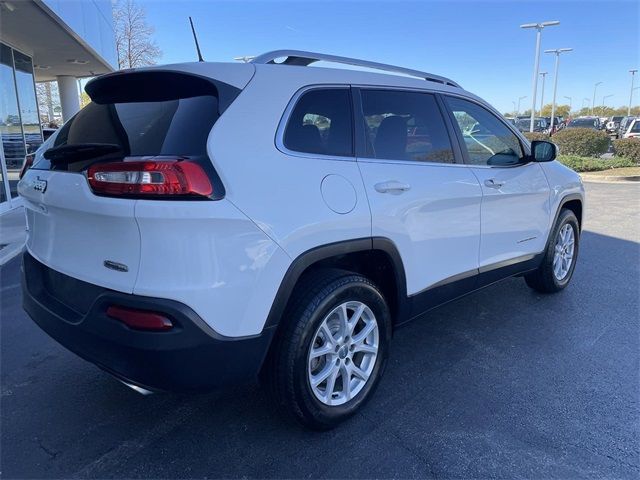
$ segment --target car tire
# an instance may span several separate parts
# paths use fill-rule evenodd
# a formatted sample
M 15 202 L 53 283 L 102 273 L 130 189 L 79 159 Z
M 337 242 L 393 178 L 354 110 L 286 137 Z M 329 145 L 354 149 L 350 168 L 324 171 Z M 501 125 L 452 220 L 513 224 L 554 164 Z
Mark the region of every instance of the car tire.
M 541 265 L 534 271 L 529 273 L 524 277 L 528 286 L 541 293 L 553 293 L 561 291 L 570 283 L 575 267 L 578 255 L 580 239 L 580 229 L 578 221 L 574 213 L 567 209 L 562 209 L 551 234 Z
M 305 426 L 317 430 L 331 429 L 357 412 L 373 394 L 385 369 L 391 332 L 391 321 L 389 309 L 383 296 L 374 283 L 362 275 L 342 270 L 326 269 L 305 275 L 294 291 L 271 350 L 265 375 L 268 389 L 274 401 L 281 411 Z

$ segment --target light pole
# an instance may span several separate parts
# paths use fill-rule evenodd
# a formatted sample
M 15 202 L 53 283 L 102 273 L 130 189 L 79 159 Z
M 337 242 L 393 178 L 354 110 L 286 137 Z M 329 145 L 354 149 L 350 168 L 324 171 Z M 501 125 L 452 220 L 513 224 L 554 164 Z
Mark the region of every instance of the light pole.
M 631 72 L 631 81 L 630 98 L 628 107 L 627 116 L 631 116 L 631 111 L 633 94 L 634 86 L 634 81 L 635 73 L 639 70 L 635 69 L 629 70 L 630 74 Z
M 522 96 L 518 98 L 518 102 L 517 106 L 516 117 L 518 116 L 520 109 L 520 104 L 523 99 L 527 98 L 527 96 Z
M 569 116 L 570 116 L 572 109 L 572 97 L 568 96 L 565 96 L 563 97 L 569 100 L 570 111 L 569 109 Z
M 540 72 L 539 74 L 542 78 L 541 94 L 540 103 L 540 116 L 542 116 L 542 111 L 544 103 L 544 96 L 545 82 L 546 76 L 549 72 Z
M 604 115 L 605 107 L 605 100 L 610 97 L 614 96 L 614 94 L 608 94 L 610 95 L 603 96 L 602 103 L 602 108 L 601 112 L 603 116 Z
M 586 101 L 586 105 L 587 109 L 590 101 L 590 99 L 586 97 L 585 97 L 583 99 L 582 105 L 582 109 L 586 108 L 585 107 L 585 103 Z
M 517 117 L 516 101 L 512 101 L 513 107 L 514 116 Z
M 539 66 L 541 35 L 543 28 L 550 26 L 560 25 L 560 21 L 547 21 L 547 22 L 523 24 L 519 27 L 526 29 L 531 28 L 536 28 L 536 45 L 534 61 L 532 96 L 532 104 L 530 122 L 530 132 L 534 132 L 534 124 L 535 112 L 537 89 L 537 85 Z
M 594 86 L 594 91 L 592 100 L 591 115 L 595 114 L 594 113 L 595 103 L 596 93 L 597 87 L 603 83 L 604 82 L 597 82 Z
M 551 120 L 550 132 L 553 132 L 553 128 L 555 120 L 555 108 L 556 104 L 557 84 L 558 80 L 559 60 L 560 54 L 572 51 L 572 48 L 561 48 L 557 49 L 545 50 L 545 53 L 550 53 L 555 54 L 554 84 L 553 93 L 552 105 Z

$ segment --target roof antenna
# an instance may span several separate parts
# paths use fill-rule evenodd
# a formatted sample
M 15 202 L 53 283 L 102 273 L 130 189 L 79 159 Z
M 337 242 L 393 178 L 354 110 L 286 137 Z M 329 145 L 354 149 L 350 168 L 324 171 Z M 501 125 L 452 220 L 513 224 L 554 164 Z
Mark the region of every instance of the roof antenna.
M 198 56 L 198 61 L 200 62 L 204 62 L 200 49 L 197 37 L 193 23 L 191 16 L 189 16 L 189 19 L 194 39 L 197 52 Z

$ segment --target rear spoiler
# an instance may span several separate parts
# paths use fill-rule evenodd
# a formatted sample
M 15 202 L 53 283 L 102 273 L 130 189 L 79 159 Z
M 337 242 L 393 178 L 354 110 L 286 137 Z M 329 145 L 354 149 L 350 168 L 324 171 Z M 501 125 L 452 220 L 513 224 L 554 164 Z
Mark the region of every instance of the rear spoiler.
M 252 76 L 254 72 L 246 72 L 250 75 L 240 75 L 246 78 L 246 82 L 238 81 L 243 79 L 232 78 L 236 84 L 242 84 L 241 88 L 211 77 L 187 71 L 158 68 L 150 69 L 134 69 L 120 71 L 100 76 L 88 82 L 85 89 L 91 100 L 99 104 L 154 101 L 165 101 L 180 98 L 187 98 L 204 95 L 213 95 L 218 98 L 219 112 L 221 115 L 235 99 Z M 239 64 L 234 66 L 243 67 Z

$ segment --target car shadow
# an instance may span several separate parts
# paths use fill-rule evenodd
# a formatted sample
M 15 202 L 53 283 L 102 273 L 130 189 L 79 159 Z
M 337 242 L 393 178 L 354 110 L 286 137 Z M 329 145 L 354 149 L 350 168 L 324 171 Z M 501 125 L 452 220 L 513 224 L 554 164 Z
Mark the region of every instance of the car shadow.
M 557 295 L 543 295 L 530 290 L 521 278 L 508 279 L 436 309 L 395 332 L 386 372 L 374 397 L 361 412 L 335 430 L 319 433 L 305 430 L 276 413 L 263 390 L 253 383 L 199 395 L 158 394 L 143 397 L 54 343 L 17 308 L 2 319 L 2 466 L 6 477 L 275 477 L 394 477 L 581 476 L 587 473 L 628 477 L 638 461 L 621 447 L 635 438 L 630 414 L 637 413 L 638 305 L 640 250 L 639 243 L 584 231 L 572 285 Z M 23 342 L 27 349 L 16 353 L 19 363 L 6 357 L 15 351 L 8 343 Z

